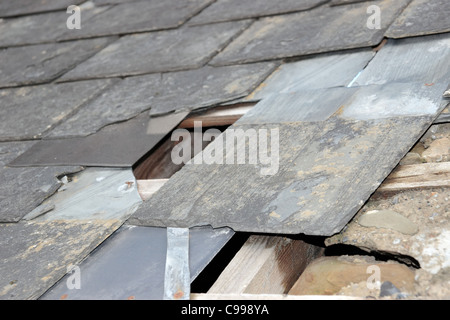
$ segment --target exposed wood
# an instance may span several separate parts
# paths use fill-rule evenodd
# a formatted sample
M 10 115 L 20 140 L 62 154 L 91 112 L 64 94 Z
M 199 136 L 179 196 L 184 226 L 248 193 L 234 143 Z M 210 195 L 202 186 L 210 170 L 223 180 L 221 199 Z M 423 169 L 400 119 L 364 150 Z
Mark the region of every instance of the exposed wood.
M 278 294 L 209 294 L 191 294 L 191 300 L 364 300 L 364 299 L 357 297 L 342 296 L 308 295 L 301 296 Z
M 431 163 L 408 165 L 399 166 L 383 183 L 378 190 L 382 192 L 407 190 L 419 188 L 438 187 L 446 187 L 450 186 L 450 162 L 444 162 L 442 163 Z
M 235 106 L 218 107 L 199 114 L 194 114 L 185 119 L 179 126 L 179 128 L 194 128 L 194 121 L 201 121 L 203 127 L 208 127 L 225 126 L 230 125 L 237 121 L 253 107 L 255 103 L 242 103 Z
M 311 261 L 322 254 L 322 248 L 306 243 L 301 240 L 293 240 L 288 238 L 272 236 L 259 236 L 253 235 L 247 241 L 210 289 L 207 294 L 286 294 L 309 263 Z
M 142 200 L 146 201 L 165 184 L 168 180 L 169 179 L 152 179 L 150 180 L 137 180 L 138 191 L 140 196 L 141 196 Z

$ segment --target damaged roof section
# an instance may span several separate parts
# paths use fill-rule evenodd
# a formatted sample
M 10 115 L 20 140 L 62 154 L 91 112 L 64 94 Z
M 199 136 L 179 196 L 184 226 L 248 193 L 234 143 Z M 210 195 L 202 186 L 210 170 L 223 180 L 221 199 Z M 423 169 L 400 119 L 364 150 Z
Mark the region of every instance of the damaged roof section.
M 225 140 L 231 129 L 242 129 L 239 139 L 246 139 L 246 133 L 249 129 L 279 131 L 279 154 L 272 158 L 279 167 L 273 175 L 261 175 L 263 163 L 232 165 L 224 159 L 230 151 L 234 158 L 237 149 L 227 150 L 228 143 L 222 142 L 223 154 L 222 164 L 205 164 L 200 157 L 204 154 L 217 153 L 216 140 L 167 182 L 149 201 L 144 203 L 132 217 L 131 222 L 140 225 L 191 227 L 208 224 L 216 227 L 227 226 L 239 231 L 286 233 L 329 236 L 341 230 L 426 130 L 445 106 L 440 94 L 447 85 L 426 86 L 422 84 L 392 84 L 382 86 L 324 89 L 315 94 L 306 91 L 293 94 L 275 95 L 261 102 L 224 133 Z M 274 156 L 276 143 L 267 149 Z

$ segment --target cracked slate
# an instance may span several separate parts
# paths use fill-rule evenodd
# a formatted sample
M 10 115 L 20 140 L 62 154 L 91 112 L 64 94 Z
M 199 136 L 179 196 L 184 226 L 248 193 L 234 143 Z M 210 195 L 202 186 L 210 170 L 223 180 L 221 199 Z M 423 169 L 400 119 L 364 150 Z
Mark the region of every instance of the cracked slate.
M 207 67 L 195 70 L 177 72 L 161 74 L 153 74 L 126 78 L 104 92 L 99 97 L 88 104 L 76 114 L 50 132 L 47 137 L 54 138 L 80 136 L 94 133 L 106 125 L 116 122 L 127 120 L 146 110 L 150 109 L 151 115 L 159 115 L 181 110 L 186 111 L 215 105 L 248 95 L 262 81 L 273 71 L 276 65 L 272 63 L 261 63 L 239 66 L 223 67 L 219 68 Z
M 97 220 L 116 220 L 125 221 L 134 211 L 142 201 L 137 189 L 137 183 L 132 172 L 131 168 L 119 169 L 87 168 L 83 171 L 75 174 L 71 176 L 69 181 L 57 192 L 52 196 L 46 200 L 33 212 L 24 217 L 25 220 L 45 221 L 52 220 L 69 220 L 86 221 L 94 219 Z
M 323 6 L 309 11 L 259 19 L 246 30 L 223 51 L 212 60 L 210 64 L 217 65 L 251 62 L 298 56 L 309 54 L 373 46 L 381 42 L 385 31 L 410 0 L 383 0 L 376 3 L 383 13 L 380 29 L 368 29 L 367 24 L 367 3 L 359 3 L 333 7 Z
M 41 136 L 66 119 L 85 103 L 109 86 L 113 81 L 109 79 L 103 80 L 96 80 L 71 83 L 39 85 L 19 88 L 0 89 L 0 102 L 2 106 L 0 110 L 0 117 L 3 121 L 0 131 L 0 141 L 35 139 L 40 138 Z
M 237 166 L 229 164 L 205 164 L 187 165 L 173 176 L 149 201 L 144 202 L 129 220 L 132 224 L 154 226 L 187 227 L 203 225 L 211 225 L 215 227 L 227 226 L 237 231 L 284 233 L 330 236 L 343 228 L 425 131 L 444 107 L 441 96 L 443 85 L 428 87 L 421 84 L 399 84 L 362 87 L 344 103 L 333 99 L 322 102 L 321 96 L 326 96 L 331 89 L 321 90 L 322 94 L 314 101 L 302 104 L 298 101 L 308 101 L 311 92 L 286 94 L 293 103 L 285 103 L 278 108 L 280 117 L 263 124 L 253 124 L 252 120 L 260 109 L 259 105 L 255 106 L 252 114 L 247 114 L 226 131 L 225 135 L 232 129 L 253 129 L 279 129 L 279 168 L 274 175 L 264 175 L 263 169 L 268 169 L 267 165 L 242 164 Z M 314 112 L 311 121 L 303 117 L 301 110 L 310 108 L 309 103 L 318 107 L 337 110 L 329 119 L 326 114 L 319 120 Z M 216 144 L 225 156 L 228 152 L 225 142 L 221 146 L 217 139 L 192 160 L 193 164 L 201 161 L 204 154 L 216 153 Z M 286 121 L 282 115 L 290 110 L 299 110 Z M 374 102 L 378 106 L 373 110 L 364 107 Z M 339 88 L 345 96 L 347 90 L 353 92 L 353 88 Z M 370 103 L 362 99 L 368 95 L 373 97 Z M 265 109 L 261 107 L 261 113 L 265 114 Z M 411 103 L 410 96 L 415 97 Z
M 389 40 L 387 44 L 382 48 L 357 79 L 354 84 L 355 86 L 373 84 L 383 84 L 391 82 L 421 82 L 430 86 L 440 82 L 448 82 L 450 78 L 450 34 L 442 34 L 423 37 L 393 40 Z
M 0 186 L 0 222 L 16 222 L 33 210 L 58 189 L 62 183 L 56 178 L 61 175 L 76 172 L 83 169 L 79 167 L 63 167 L 15 168 L 7 167 L 8 163 L 35 144 L 31 142 L 5 142 L 0 144 L 0 180 L 2 183 Z
M 260 100 L 269 96 L 274 93 L 291 93 L 303 90 L 309 90 L 336 87 L 343 87 L 349 85 L 354 78 L 362 71 L 375 54 L 371 49 L 350 53 L 326 54 L 296 62 L 283 64 L 254 92 L 245 100 Z
M 60 40 L 98 36 L 103 36 L 169 29 L 178 27 L 205 7 L 213 0 L 192 0 L 186 1 L 174 0 L 156 1 L 143 1 L 120 4 L 98 14 L 90 20 L 83 22 L 83 26 L 80 30 L 74 31 L 70 30 L 60 37 Z
M 439 33 L 450 32 L 450 2 L 447 0 L 413 0 L 411 3 L 395 21 L 388 30 L 386 34 L 387 37 L 400 38 L 432 34 Z
M 66 8 L 71 5 L 76 5 L 80 4 L 86 0 L 23 0 L 19 1 L 13 0 L 15 1 L 0 1 L 0 17 L 7 17 L 37 13 L 60 10 L 64 13 L 66 12 Z
M 0 71 L 0 87 L 9 87 L 22 85 L 35 84 L 50 82 L 102 49 L 108 44 L 116 38 L 100 38 L 60 43 L 35 45 L 20 47 L 11 47 L 6 49 L 0 50 L 0 61 L 2 61 L 2 68 Z
M 188 22 L 190 25 L 203 24 L 228 21 L 272 15 L 282 14 L 292 12 L 307 10 L 327 2 L 327 0 L 305 0 L 301 1 L 295 0 L 284 0 L 280 1 L 266 0 L 218 0 Z
M 0 39 L 0 47 L 36 44 L 54 42 L 62 35 L 65 34 L 72 35 L 72 37 L 80 32 L 80 30 L 72 30 L 68 31 L 66 24 L 68 14 L 64 11 L 57 12 L 53 12 L 0 20 L 0 33 L 2 36 Z M 84 22 L 90 18 L 98 13 L 108 9 L 108 7 L 99 7 L 87 8 L 81 7 L 83 25 L 82 29 L 86 27 Z
M 249 25 L 250 21 L 241 21 L 237 22 L 229 22 L 204 26 L 185 27 L 174 30 L 154 32 L 130 35 L 122 37 L 117 41 L 63 76 L 60 81 L 66 81 L 93 78 L 109 77 L 184 70 L 198 68 L 204 65 L 232 39 Z
M 91 221 L 87 222 L 71 221 L 62 221 L 32 222 L 9 224 L 0 224 L 0 262 L 0 299 L 26 300 L 38 298 L 43 294 L 68 272 L 68 267 L 75 265 L 81 261 L 119 227 L 121 222 L 114 220 Z
M 80 290 L 68 290 L 66 283 L 68 275 L 47 292 L 40 299 L 46 300 L 57 300 L 63 297 L 67 300 L 106 299 L 123 300 L 127 299 L 146 300 L 161 300 L 164 292 L 164 280 L 167 236 L 165 228 L 151 228 L 126 225 L 121 228 L 79 266 L 83 272 L 83 285 Z M 189 256 L 191 281 L 193 281 L 234 234 L 232 230 L 226 228 L 216 230 L 208 227 L 190 229 Z
M 143 156 L 159 143 L 159 142 L 183 120 L 188 113 L 186 112 L 175 113 L 160 117 L 151 118 L 146 111 L 138 116 L 130 120 L 107 126 L 98 132 L 89 136 L 61 139 L 43 140 L 34 145 L 23 154 L 14 160 L 10 165 L 17 167 L 60 165 L 78 165 L 102 167 L 131 167 Z

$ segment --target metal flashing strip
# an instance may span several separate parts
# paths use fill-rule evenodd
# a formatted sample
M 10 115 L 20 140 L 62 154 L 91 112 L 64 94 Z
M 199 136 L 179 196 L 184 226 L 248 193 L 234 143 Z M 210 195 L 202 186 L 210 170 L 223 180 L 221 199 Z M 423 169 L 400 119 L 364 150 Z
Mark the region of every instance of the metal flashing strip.
M 189 300 L 190 296 L 190 280 L 189 257 L 189 228 L 167 228 L 167 250 L 165 270 L 164 293 L 164 300 Z

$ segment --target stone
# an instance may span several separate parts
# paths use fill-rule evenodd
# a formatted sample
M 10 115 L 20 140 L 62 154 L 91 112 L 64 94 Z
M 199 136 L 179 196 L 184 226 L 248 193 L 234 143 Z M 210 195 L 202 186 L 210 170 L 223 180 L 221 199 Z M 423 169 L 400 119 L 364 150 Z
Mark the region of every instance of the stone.
M 407 218 L 400 214 L 394 211 L 390 210 L 373 210 L 365 213 L 358 218 L 358 222 L 361 226 L 368 227 L 385 228 L 393 230 L 409 235 L 415 235 L 418 231 L 418 226 L 413 223 Z
M 4 1 L 0 2 L 0 17 L 7 17 L 30 14 L 50 11 L 61 10 L 64 14 L 66 8 L 71 5 L 76 5 L 80 4 L 86 0 L 23 0 L 19 1 L 15 1 Z
M 414 290 L 415 276 L 415 272 L 407 266 L 393 261 L 385 262 L 377 261 L 371 257 L 361 256 L 342 256 L 338 257 L 325 257 L 319 258 L 310 263 L 288 293 L 292 295 L 331 295 L 336 294 L 344 288 L 353 284 L 357 284 L 364 282 L 366 286 L 371 285 L 376 286 L 376 273 L 373 271 L 379 271 L 379 281 L 384 282 L 388 281 L 393 283 L 396 287 L 401 288 L 406 292 Z
M 433 140 L 429 145 L 427 149 L 422 152 L 422 157 L 428 162 L 444 162 L 450 160 L 450 137 L 443 137 L 438 139 Z

